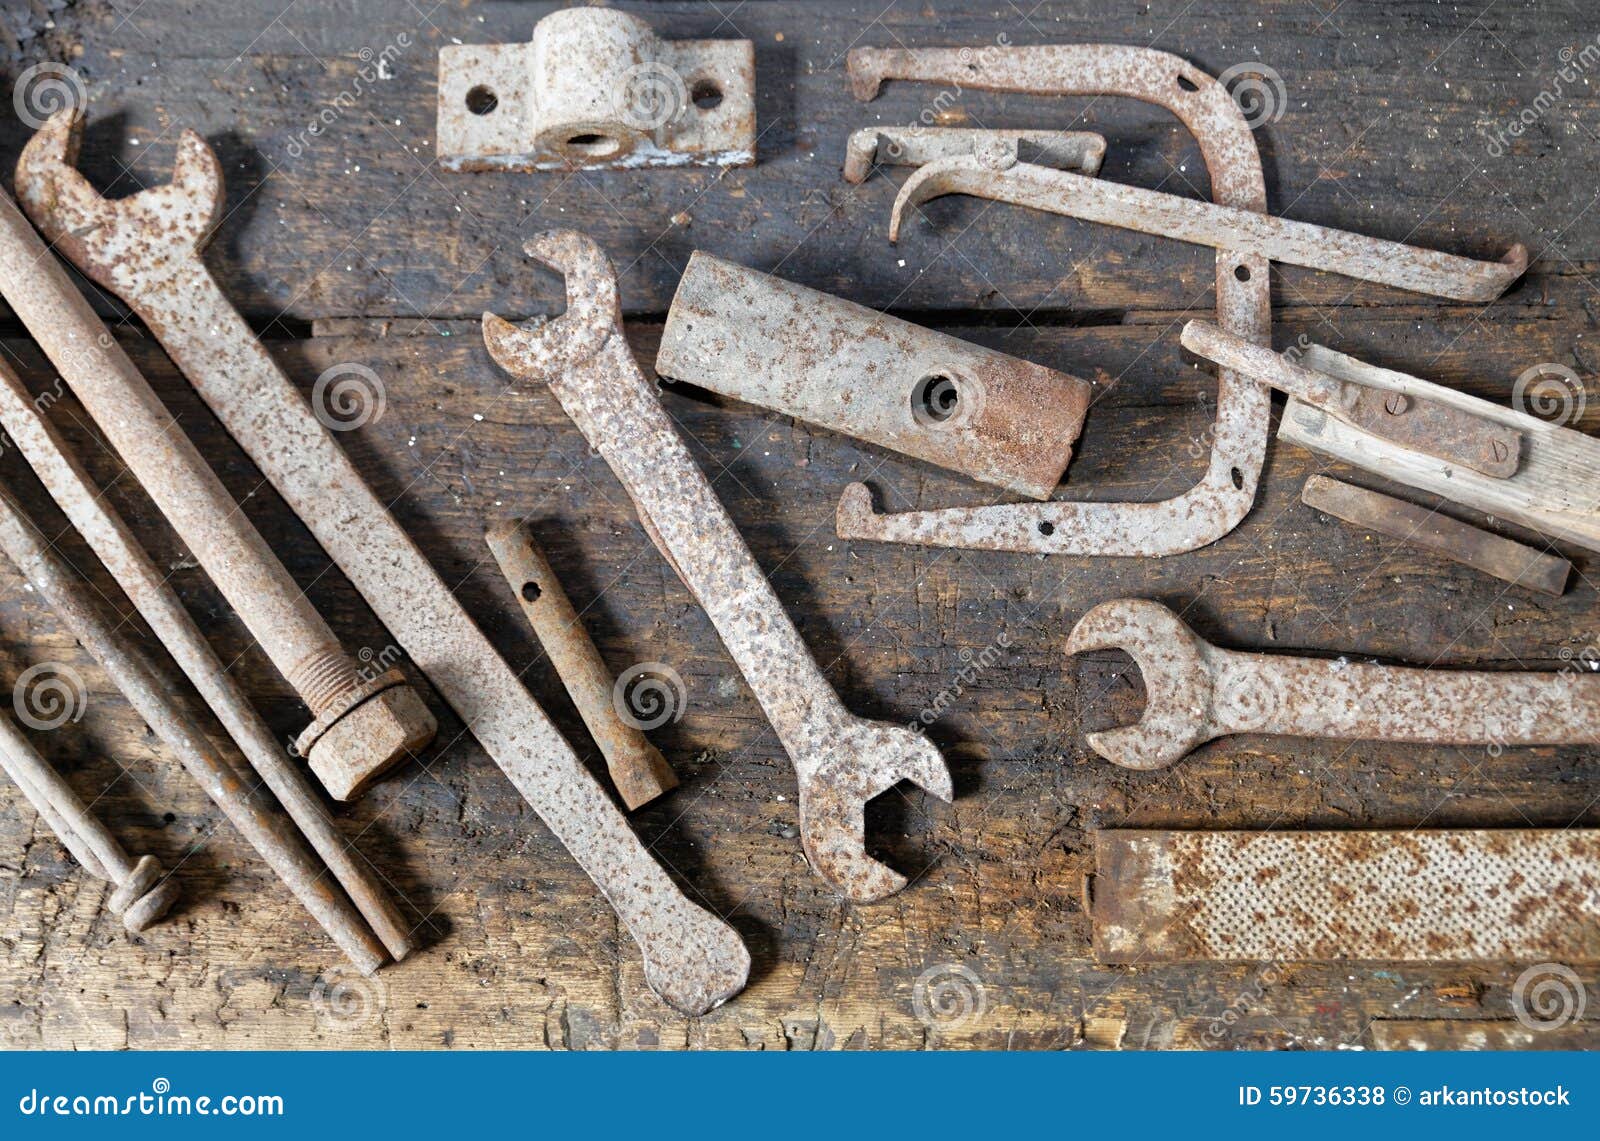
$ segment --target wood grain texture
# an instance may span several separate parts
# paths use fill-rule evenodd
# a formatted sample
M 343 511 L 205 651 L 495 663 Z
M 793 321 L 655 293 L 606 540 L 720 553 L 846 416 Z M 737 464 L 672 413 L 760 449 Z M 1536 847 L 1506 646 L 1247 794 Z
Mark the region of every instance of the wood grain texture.
M 1504 404 L 1529 363 L 1561 362 L 1591 382 L 1600 363 L 1591 265 L 1600 261 L 1595 87 L 1577 84 L 1495 159 L 1480 132 L 1519 113 L 1593 29 L 1564 6 L 1502 4 L 1485 13 L 1415 1 L 1319 13 L 1304 3 L 1158 2 L 1137 10 L 1045 3 L 1029 19 L 951 4 L 743 4 L 630 5 L 669 37 L 749 36 L 757 45 L 759 165 L 749 171 L 446 176 L 431 165 L 435 54 L 440 43 L 523 39 L 549 4 L 357 1 L 298 6 L 153 1 L 71 26 L 94 111 L 84 164 L 102 185 L 160 181 L 179 125 L 194 125 L 222 148 L 231 180 L 229 217 L 208 260 L 305 392 L 335 363 L 371 367 L 385 385 L 384 415 L 342 438 L 360 467 L 595 770 L 604 767 L 481 542 L 485 525 L 515 513 L 551 523 L 549 554 L 611 667 L 664 661 L 685 679 L 684 716 L 653 733 L 683 785 L 633 817 L 662 859 L 745 935 L 756 959 L 749 991 L 704 1019 L 679 1018 L 652 996 L 608 906 L 430 690 L 440 743 L 350 807 L 337 809 L 343 830 L 391 881 L 424 947 L 371 982 L 359 981 L 12 571 L 0 567 L 0 686 L 40 660 L 72 665 L 89 692 L 83 717 L 35 740 L 126 843 L 177 867 L 186 899 L 175 919 L 134 939 L 102 910 L 105 890 L 73 865 L 14 788 L 0 786 L 0 1038 L 20 1048 L 83 1046 L 1326 1048 L 1370 1042 L 1374 1020 L 1509 1019 L 1516 966 L 1095 965 L 1079 893 L 1094 828 L 1596 827 L 1600 753 L 1582 748 L 1481 751 L 1239 737 L 1213 743 L 1166 773 L 1136 774 L 1103 763 L 1083 745 L 1083 730 L 1134 718 L 1143 696 L 1137 673 L 1116 653 L 1065 659 L 1063 633 L 1095 602 L 1139 595 L 1182 607 L 1199 634 L 1228 647 L 1355 654 L 1418 664 L 1553 667 L 1591 651 L 1600 623 L 1592 553 L 1561 546 L 1578 571 L 1565 597 L 1537 598 L 1324 519 L 1298 502 L 1307 475 L 1350 469 L 1276 442 L 1255 510 L 1232 536 L 1191 556 L 1151 561 L 1024 557 L 838 542 L 831 521 L 840 488 L 864 477 L 893 509 L 992 502 L 992 493 L 951 474 L 676 383 L 662 397 L 849 708 L 906 723 L 929 715 L 958 779 L 952 806 L 891 792 L 868 810 L 873 850 L 916 877 L 908 891 L 875 907 L 844 906 L 809 872 L 799 851 L 792 771 L 702 614 L 647 541 L 623 492 L 545 391 L 510 387 L 482 349 L 477 314 L 549 312 L 558 287 L 517 253 L 522 236 L 553 224 L 588 229 L 617 260 L 635 351 L 652 361 L 662 315 L 689 251 L 699 247 L 1090 380 L 1097 391 L 1063 494 L 1156 498 L 1192 484 L 1203 466 L 1216 382 L 1177 348 L 1182 320 L 1212 311 L 1205 251 L 959 199 L 933 203 L 896 249 L 882 237 L 899 170 L 850 188 L 837 174 L 849 129 L 915 121 L 936 90 L 895 84 L 870 106 L 848 99 L 841 56 L 852 43 L 1155 42 L 1217 72 L 1242 61 L 1270 63 L 1285 80 L 1284 116 L 1259 130 L 1273 207 L 1285 215 L 1482 256 L 1522 239 L 1539 259 L 1527 279 L 1493 307 L 1449 305 L 1296 270 L 1274 271 L 1278 347 L 1315 342 Z M 347 644 L 382 656 L 390 638 L 147 337 L 125 325 L 127 348 Z M 285 739 L 304 718 L 296 700 L 67 395 L 49 409 Z M 1205 190 L 1193 145 L 1146 108 L 971 94 L 942 102 L 942 122 L 1023 127 L 1089 125 L 1111 139 L 1105 177 L 1191 194 Z M 364 82 L 320 136 L 299 136 L 402 31 L 416 38 L 383 78 Z M 62 526 L 14 449 L 3 450 L 0 474 L 55 536 Z M 58 393 L 40 356 L 11 324 L 1 346 L 37 393 Z M 60 547 L 130 613 L 72 535 Z M 7 117 L 0 154 L 14 156 L 27 130 Z

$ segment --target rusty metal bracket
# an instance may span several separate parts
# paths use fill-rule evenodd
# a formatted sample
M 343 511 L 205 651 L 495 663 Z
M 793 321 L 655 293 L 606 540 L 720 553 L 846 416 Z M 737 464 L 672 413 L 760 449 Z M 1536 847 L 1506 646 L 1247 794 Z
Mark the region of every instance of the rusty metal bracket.
M 1189 321 L 1181 332 L 1181 344 L 1197 355 L 1291 395 L 1355 427 L 1402 446 L 1501 480 L 1515 475 L 1522 457 L 1522 433 L 1514 428 L 1479 417 L 1457 407 L 1335 377 L 1259 345 L 1234 336 L 1207 322 Z
M 554 231 L 528 241 L 525 252 L 565 277 L 568 307 L 560 317 L 519 327 L 489 313 L 484 316 L 484 339 L 492 356 L 511 376 L 546 383 L 592 447 L 601 454 L 630 495 L 646 531 L 707 614 L 755 694 L 797 771 L 802 842 L 815 872 L 855 902 L 870 902 L 904 887 L 907 880 L 866 853 L 864 837 L 865 803 L 906 779 L 946 801 L 953 795 L 950 774 L 935 745 L 911 730 L 850 715 L 815 662 L 774 591 L 639 368 L 624 338 L 614 268 L 593 240 L 573 231 Z
M 1267 389 L 1226 369 L 1221 376 L 1208 467 L 1200 483 L 1179 496 L 1161 502 L 1054 502 L 877 514 L 865 484 L 848 486 L 838 505 L 836 529 L 841 538 L 915 543 L 932 546 L 1093 555 L 1157 556 L 1181 553 L 1213 543 L 1237 526 L 1252 506 L 1266 449 L 1271 407 Z M 930 81 L 967 88 L 1049 95 L 1126 96 L 1172 111 L 1198 140 L 1219 204 L 1264 214 L 1267 207 L 1260 157 L 1247 120 L 1225 87 L 1178 56 L 1149 49 L 1110 45 L 1052 45 L 981 49 L 852 49 L 847 62 L 853 93 L 862 102 L 872 99 L 885 79 Z M 1269 343 L 1271 318 L 1267 259 L 1252 252 L 1218 251 L 1216 273 L 1218 324 L 1253 343 Z
M 1487 262 L 1138 187 L 1105 182 L 1070 171 L 1018 160 L 1015 148 L 936 159 L 920 167 L 900 188 L 891 214 L 890 241 L 896 241 L 906 211 L 936 197 L 963 194 L 1210 247 L 1222 251 L 1249 252 L 1272 261 L 1298 265 L 1443 298 L 1483 303 L 1499 297 L 1526 269 L 1528 258 L 1526 247 L 1515 243 L 1499 262 Z
M 1095 957 L 1105 963 L 1159 963 L 1183 961 L 1365 961 L 1580 963 L 1600 961 L 1600 829 L 1567 829 L 1274 832 L 1100 831 L 1095 838 L 1096 868 L 1089 903 Z
M 580 7 L 556 11 L 538 21 L 528 45 L 447 45 L 440 49 L 437 130 L 438 159 L 445 170 L 595 170 L 696 165 L 747 166 L 755 163 L 754 50 L 749 40 L 662 41 L 640 18 L 610 9 Z
M 700 252 L 693 253 L 669 310 L 656 362 L 656 372 L 917 458 L 1036 499 L 1048 498 L 1066 469 L 1090 399 L 1091 387 L 1078 378 L 1002 354 Z
M 638 944 L 648 984 L 678 1011 L 702 1014 L 744 988 L 750 955 L 733 927 L 688 899 L 630 828 L 621 814 L 335 439 L 222 293 L 201 255 L 223 201 L 222 169 L 214 153 L 193 130 L 182 133 L 172 182 L 116 201 L 105 200 L 71 164 L 83 118 L 74 108 L 55 115 L 26 147 L 17 178 L 19 191 L 37 222 L 72 262 L 135 309 L 207 404 L 532 807 L 598 886 Z
M 928 127 L 871 127 L 858 129 L 848 138 L 843 173 L 845 180 L 859 184 L 867 178 L 875 163 L 917 167 L 945 158 L 980 155 L 1007 155 L 1012 164 L 1023 158 L 1047 166 L 1076 170 L 1089 177 L 1098 173 L 1106 148 L 1106 139 L 1095 132 L 1012 129 Z
M 1171 765 L 1205 742 L 1223 736 L 1246 733 L 1334 739 L 1495 746 L 1600 743 L 1600 676 L 1572 669 L 1545 672 L 1427 669 L 1225 650 L 1205 642 L 1168 608 L 1152 601 L 1124 599 L 1097 605 L 1078 622 L 1066 641 L 1069 655 L 1116 648 L 1131 655 L 1143 675 L 1147 692 L 1146 710 L 1137 724 L 1087 734 L 1088 744 L 1100 755 L 1123 767 L 1148 770 Z

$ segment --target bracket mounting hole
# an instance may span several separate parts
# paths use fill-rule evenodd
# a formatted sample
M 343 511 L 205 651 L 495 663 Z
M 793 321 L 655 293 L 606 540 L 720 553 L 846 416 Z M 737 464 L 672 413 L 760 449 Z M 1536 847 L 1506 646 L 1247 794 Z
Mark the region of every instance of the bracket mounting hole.
M 1055 528 L 1053 523 L 1047 520 L 1040 520 L 1037 525 L 1038 532 L 1043 536 L 1049 537 L 1054 534 Z
M 1240 282 L 1248 282 L 1252 275 L 1250 269 L 1245 265 L 1241 264 L 1236 266 L 1233 272 L 1233 276 Z
M 934 373 L 919 379 L 913 389 L 911 401 L 913 417 L 920 422 L 928 424 L 941 424 L 947 422 L 957 413 L 960 403 L 960 391 L 955 381 L 946 374 Z
M 527 581 L 522 584 L 520 591 L 521 596 L 526 602 L 533 603 L 538 601 L 542 593 L 541 589 L 534 581 Z
M 590 158 L 604 158 L 618 151 L 622 145 L 615 139 L 602 133 L 581 133 L 567 138 L 566 148 Z
M 723 100 L 723 93 L 721 87 L 715 80 L 708 78 L 696 79 L 691 89 L 690 96 L 695 106 L 704 111 L 709 111 L 719 106 Z
M 493 112 L 498 106 L 498 97 L 492 89 L 483 85 L 477 85 L 469 89 L 465 97 L 465 104 L 470 113 L 480 116 L 487 115 Z

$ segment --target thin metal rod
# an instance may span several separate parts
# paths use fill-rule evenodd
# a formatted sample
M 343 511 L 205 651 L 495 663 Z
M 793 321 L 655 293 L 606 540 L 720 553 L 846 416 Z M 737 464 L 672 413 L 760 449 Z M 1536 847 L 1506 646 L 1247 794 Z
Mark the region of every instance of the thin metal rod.
M 97 659 L 134 708 L 363 973 L 371 973 L 385 962 L 385 952 L 347 898 L 340 892 L 281 813 L 271 812 L 249 791 L 233 768 L 218 756 L 208 738 L 172 700 L 169 687 L 125 636 L 117 632 L 91 597 L 85 583 L 55 554 L 12 496 L 0 488 L 0 547 L 89 653 Z
M 117 511 L 100 491 L 9 365 L 0 360 L 0 422 L 66 516 L 127 595 L 254 768 L 343 887 L 395 961 L 403 959 L 413 947 L 408 928 L 392 900 L 334 826 L 301 769 L 290 761 L 272 733 Z

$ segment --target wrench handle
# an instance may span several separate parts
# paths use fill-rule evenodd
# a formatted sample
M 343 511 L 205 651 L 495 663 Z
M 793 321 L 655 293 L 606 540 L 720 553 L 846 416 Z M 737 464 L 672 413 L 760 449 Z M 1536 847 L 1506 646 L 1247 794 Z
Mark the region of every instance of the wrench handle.
M 751 688 L 804 784 L 817 764 L 816 724 L 843 725 L 850 717 L 816 663 L 769 582 L 636 363 L 620 330 L 615 330 L 602 349 L 578 368 L 551 375 L 548 383 L 565 410 L 627 488 L 648 534 L 705 611 Z
M 1318 659 L 1248 654 L 1205 647 L 1214 680 L 1209 713 L 1213 737 L 1236 733 L 1261 733 L 1348 740 L 1383 740 L 1438 744 L 1510 746 L 1590 743 L 1600 740 L 1600 677 L 1568 669 L 1548 672 L 1440 670 Z

